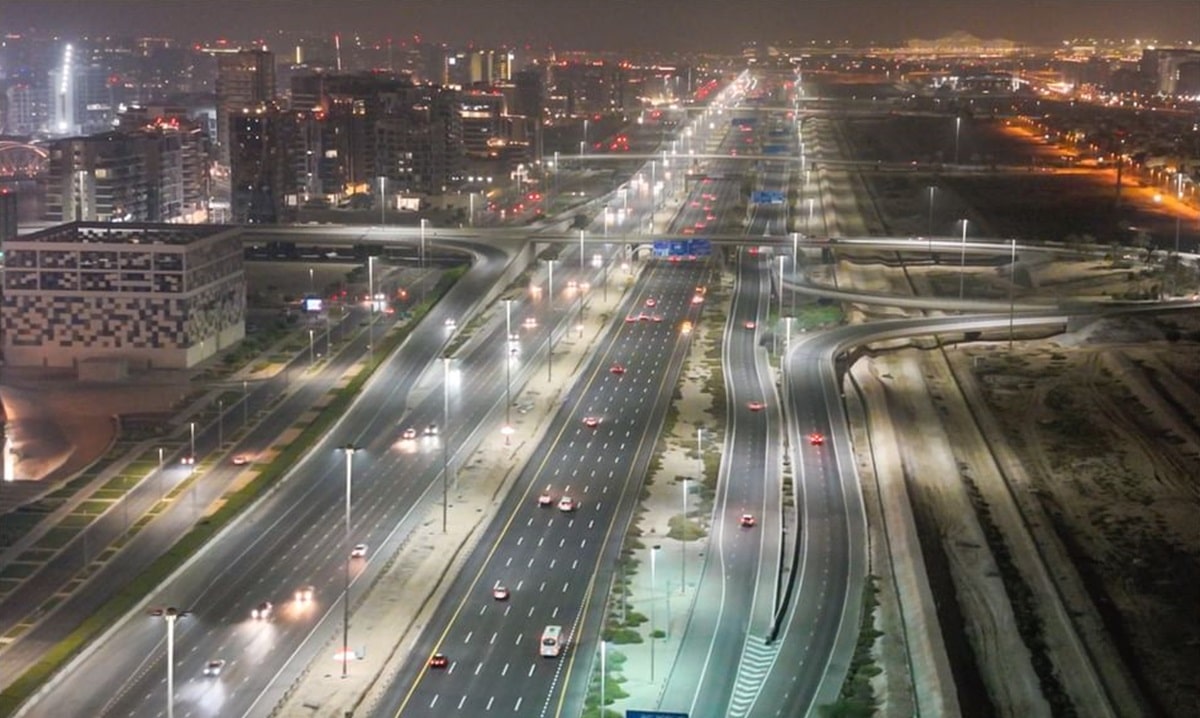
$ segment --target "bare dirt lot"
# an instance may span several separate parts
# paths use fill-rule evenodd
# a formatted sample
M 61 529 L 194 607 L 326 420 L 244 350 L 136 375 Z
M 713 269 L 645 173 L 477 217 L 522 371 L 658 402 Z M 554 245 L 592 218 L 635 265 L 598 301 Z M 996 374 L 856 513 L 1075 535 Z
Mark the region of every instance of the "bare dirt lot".
M 900 461 L 877 465 L 879 485 L 910 503 L 941 630 L 964 715 L 1117 715 L 1193 716 L 1200 699 L 1195 659 L 1200 641 L 1200 525 L 1195 521 L 1200 495 L 1200 316 L 1164 313 L 1136 318 L 1109 318 L 1051 338 L 1017 337 L 1011 353 L 1006 342 L 979 342 L 945 350 L 923 339 L 918 350 L 884 346 L 855 366 L 876 420 L 889 426 L 890 442 Z M 1128 205 L 1113 209 L 1114 178 L 1098 172 L 1032 172 L 990 176 L 893 174 L 867 171 L 861 177 L 870 191 L 858 200 L 867 224 L 894 236 L 928 233 L 930 184 L 935 183 L 934 234 L 951 234 L 955 217 L 968 217 L 982 235 L 1053 239 L 1089 235 L 1104 243 L 1136 239 L 1130 226 L 1148 227 L 1157 246 L 1169 245 L 1174 229 L 1145 187 L 1123 188 Z M 1097 299 L 1153 289 L 1161 271 L 1119 248 L 1108 258 L 1089 262 L 1020 258 L 1015 274 L 1002 265 L 966 265 L 968 296 L 1048 302 L 1083 297 Z M 842 262 L 838 272 L 844 283 L 876 291 L 949 297 L 958 293 L 958 266 L 934 265 L 913 255 L 905 270 Z M 847 156 L 856 156 L 856 130 L 843 128 Z M 863 320 L 894 316 L 896 311 L 869 310 Z M 890 144 L 877 135 L 866 149 Z M 1183 248 L 1196 235 L 1185 226 Z
M 1200 697 L 1195 658 L 1200 641 L 1200 526 L 1195 519 L 1200 509 L 1200 396 L 1200 347 L 1194 341 L 1168 342 L 1163 337 L 1179 332 L 1200 337 L 1200 319 L 1165 322 L 1152 320 L 1111 322 L 1084 335 L 1030 343 L 1015 357 L 983 347 L 969 348 L 977 380 L 1009 443 L 1018 449 L 1040 501 L 1079 572 L 1114 641 L 1156 712 L 1176 716 L 1193 716 Z

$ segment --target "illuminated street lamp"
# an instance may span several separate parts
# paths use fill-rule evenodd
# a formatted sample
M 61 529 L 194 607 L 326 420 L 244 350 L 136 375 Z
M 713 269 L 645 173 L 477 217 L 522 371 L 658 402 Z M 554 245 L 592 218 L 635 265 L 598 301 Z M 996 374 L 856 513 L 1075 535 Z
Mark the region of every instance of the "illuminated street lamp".
M 423 217 L 420 221 L 420 242 L 419 267 L 422 271 L 425 267 L 426 247 L 425 230 L 428 220 Z
M 164 619 L 167 626 L 167 718 L 173 718 L 174 694 L 174 624 L 180 618 L 189 615 L 191 611 L 182 611 L 174 607 L 151 609 L 150 615 Z
M 969 222 L 967 219 L 962 219 L 962 235 L 960 257 L 960 274 L 959 299 L 962 300 L 964 296 L 965 262 L 965 245 L 968 226 Z
M 442 479 L 443 497 L 443 533 L 447 533 L 448 505 L 449 457 L 448 443 L 450 430 L 449 421 L 449 393 L 451 356 L 443 356 L 443 410 L 441 438 L 442 446 L 443 475 Z
M 651 547 L 650 555 L 651 575 L 650 600 L 650 680 L 652 684 L 655 679 L 655 645 L 656 641 L 655 632 L 656 620 L 655 622 L 656 584 L 656 556 L 661 547 L 660 545 L 655 545 Z
M 955 141 L 954 162 L 957 166 L 959 162 L 959 150 L 960 142 L 959 144 L 961 124 L 961 115 L 955 118 Z
M 340 449 L 345 452 L 345 522 L 344 555 L 345 565 L 343 599 L 343 636 L 342 659 L 342 678 L 346 677 L 348 673 L 349 643 L 348 637 L 350 573 L 353 550 L 351 542 L 351 506 L 352 464 L 353 454 L 360 449 L 352 444 L 347 444 Z
M 506 373 L 505 398 L 505 439 L 507 445 L 511 434 L 511 353 L 509 349 L 510 341 L 509 337 L 512 337 L 511 324 L 511 299 L 505 299 L 506 321 L 506 337 L 504 355 Z

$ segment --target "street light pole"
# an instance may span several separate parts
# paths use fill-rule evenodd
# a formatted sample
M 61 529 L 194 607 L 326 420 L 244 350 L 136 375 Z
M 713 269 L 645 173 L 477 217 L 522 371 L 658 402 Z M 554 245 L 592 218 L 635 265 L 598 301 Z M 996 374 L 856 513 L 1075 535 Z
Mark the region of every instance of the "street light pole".
M 165 499 L 165 486 L 164 463 L 164 449 L 161 447 L 158 448 L 158 474 L 160 490 L 160 501 Z
M 218 403 L 218 452 L 223 446 L 223 426 L 224 404 L 224 400 L 219 398 Z
M 425 242 L 425 228 L 428 220 L 423 218 L 420 221 L 420 246 L 419 267 L 423 272 L 425 264 L 426 245 Z
M 656 644 L 655 629 L 656 623 L 655 618 L 656 588 L 656 558 L 660 545 L 653 545 L 650 553 L 651 575 L 650 606 L 650 680 L 652 684 L 655 679 L 655 642 Z
M 506 338 L 504 344 L 504 357 L 506 374 L 505 397 L 505 440 L 506 446 L 509 442 L 511 421 L 511 338 L 512 334 L 511 329 L 511 309 L 512 299 L 505 299 L 506 317 Z
M 580 264 L 580 281 L 582 281 L 582 277 L 585 270 L 584 258 L 585 256 L 585 230 L 580 229 L 579 233 L 580 251 L 579 266 Z
M 932 259 L 932 240 L 934 228 L 934 219 L 933 215 L 934 209 L 934 201 L 936 186 L 929 186 L 929 214 L 928 237 L 928 242 L 929 250 Z
M 599 714 L 602 718 L 605 712 L 606 698 L 606 689 L 605 685 L 606 679 L 606 642 L 601 639 L 600 646 L 600 703 Z
M 1010 268 L 1010 288 L 1009 292 L 1010 298 L 1009 337 L 1009 351 L 1011 355 L 1013 348 L 1015 301 L 1014 297 L 1015 287 L 1015 258 L 1016 240 L 1012 238 L 1011 243 Z
M 152 615 L 163 618 L 167 625 L 167 675 L 166 679 L 167 685 L 167 718 L 174 718 L 174 623 L 181 617 L 188 614 L 173 607 L 168 608 L 151 611 Z
M 450 356 L 443 356 L 443 423 L 441 440 L 442 444 L 443 478 L 442 484 L 443 494 L 443 510 L 442 514 L 443 533 L 447 533 L 448 512 L 449 451 L 448 447 L 449 435 L 449 388 L 450 364 L 452 360 Z
M 780 254 L 779 261 L 778 308 L 779 318 L 782 319 L 783 315 L 784 281 L 784 267 L 785 257 Z M 776 348 L 778 352 L 777 331 L 773 331 L 774 341 Z
M 248 382 L 244 380 L 242 381 L 243 387 L 243 397 L 242 401 L 243 407 L 243 429 L 248 425 Z
M 548 381 L 552 381 L 552 365 L 554 324 L 553 319 L 553 272 L 554 260 L 548 260 L 548 268 L 549 274 L 547 300 L 547 316 L 546 320 L 547 342 L 547 359 Z
M 369 355 L 372 364 L 375 350 L 373 336 L 375 313 L 375 300 L 373 274 L 373 265 L 375 257 L 372 254 L 368 259 L 369 309 L 369 315 L 368 324 L 369 332 L 368 341 Z
M 347 444 L 342 449 L 345 453 L 346 460 L 345 467 L 345 540 L 344 550 L 345 570 L 343 598 L 343 637 L 342 660 L 342 678 L 346 677 L 348 673 L 349 642 L 348 637 L 349 609 L 349 597 L 352 547 L 351 542 L 351 497 L 352 475 L 352 458 L 358 448 L 351 444 Z
M 797 277 L 798 267 L 798 240 L 799 234 L 795 232 L 792 233 L 793 247 L 792 257 L 793 269 L 793 278 Z M 795 314 L 795 292 L 793 292 L 789 304 L 791 313 Z
M 959 296 L 960 302 L 964 297 L 965 261 L 965 243 L 969 221 L 963 218 L 962 235 L 960 257 L 960 279 Z
M 195 422 L 189 422 L 190 434 L 190 458 L 193 463 L 196 457 L 195 442 Z
M 955 147 L 954 162 L 957 166 L 959 162 L 959 143 L 961 124 L 961 116 L 957 116 L 955 124 Z
M 685 475 L 682 479 L 682 503 L 683 515 L 681 539 L 681 571 L 680 594 L 685 593 L 686 581 L 687 529 L 688 531 L 688 479 Z

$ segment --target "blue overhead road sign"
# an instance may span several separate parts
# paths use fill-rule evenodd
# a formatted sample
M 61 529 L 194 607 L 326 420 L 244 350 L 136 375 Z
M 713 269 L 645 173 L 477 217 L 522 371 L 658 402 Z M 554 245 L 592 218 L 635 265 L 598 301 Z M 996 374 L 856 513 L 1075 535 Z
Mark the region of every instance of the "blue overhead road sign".
M 653 245 L 653 256 L 659 258 L 682 257 L 698 257 L 711 255 L 711 242 L 707 239 L 681 239 L 677 240 L 654 240 Z
M 751 197 L 751 202 L 755 204 L 781 204 L 785 203 L 786 199 L 785 193 L 781 191 L 753 191 Z
M 626 709 L 626 718 L 689 718 L 689 713 L 653 711 L 646 711 Z

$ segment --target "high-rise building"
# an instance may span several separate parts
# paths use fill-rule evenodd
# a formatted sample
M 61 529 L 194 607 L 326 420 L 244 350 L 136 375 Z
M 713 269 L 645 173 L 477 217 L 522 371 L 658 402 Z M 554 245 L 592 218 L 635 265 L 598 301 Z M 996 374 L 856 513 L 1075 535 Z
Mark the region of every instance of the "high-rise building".
M 472 90 L 463 92 L 460 109 L 464 149 L 467 156 L 471 158 L 482 159 L 499 156 L 501 146 L 507 142 L 505 101 L 503 95 L 495 91 Z
M 78 367 L 89 360 L 122 360 L 147 368 L 188 368 L 245 337 L 245 288 L 242 247 L 237 230 L 200 225 L 154 225 L 69 223 L 5 242 L 4 288 L 0 316 L 5 361 L 16 366 Z
M 300 75 L 292 80 L 293 107 L 298 110 L 316 108 L 311 118 L 318 125 L 302 134 L 308 144 L 303 151 L 320 159 L 305 170 L 306 175 L 315 171 L 320 183 L 301 183 L 316 187 L 326 196 L 373 187 L 384 176 L 390 191 L 407 191 L 436 194 L 459 185 L 464 173 L 463 125 L 459 92 L 438 85 L 416 84 L 408 76 L 370 73 Z
M 208 158 L 210 139 L 203 125 L 195 120 L 191 112 L 183 107 L 163 105 L 149 105 L 130 108 L 120 115 L 118 129 L 129 132 L 140 132 L 155 139 L 157 151 L 151 153 L 148 169 L 154 187 L 148 221 L 165 222 L 179 221 L 202 222 L 208 220 L 208 200 L 211 194 Z
M 266 50 L 219 51 L 216 55 L 218 64 L 216 87 L 217 109 L 217 143 L 222 163 L 229 164 L 230 135 L 229 118 L 237 116 L 245 109 L 255 109 L 275 101 L 275 62 L 273 53 Z
M 48 174 L 46 182 L 46 219 L 62 222 L 83 221 L 148 221 L 150 182 L 145 163 L 153 145 L 145 137 L 119 132 L 111 132 L 100 135 L 64 138 L 50 142 L 48 149 Z
M 303 145 L 304 135 L 302 131 L 310 113 L 287 111 L 270 104 L 252 110 L 247 108 L 230 118 L 230 183 L 233 220 L 238 223 L 277 223 L 286 220 L 288 195 L 300 195 L 304 189 L 299 173 L 307 149 Z
M 3 243 L 18 236 L 18 194 L 4 187 L 0 192 L 0 252 L 3 252 Z

